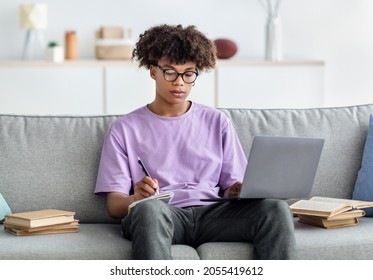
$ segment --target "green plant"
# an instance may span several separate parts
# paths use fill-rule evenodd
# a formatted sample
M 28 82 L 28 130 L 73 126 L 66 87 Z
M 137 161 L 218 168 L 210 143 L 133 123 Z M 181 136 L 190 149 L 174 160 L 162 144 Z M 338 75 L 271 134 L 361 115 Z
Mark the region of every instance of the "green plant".
M 48 43 L 48 47 L 51 48 L 58 46 L 60 45 L 55 41 L 52 41 Z

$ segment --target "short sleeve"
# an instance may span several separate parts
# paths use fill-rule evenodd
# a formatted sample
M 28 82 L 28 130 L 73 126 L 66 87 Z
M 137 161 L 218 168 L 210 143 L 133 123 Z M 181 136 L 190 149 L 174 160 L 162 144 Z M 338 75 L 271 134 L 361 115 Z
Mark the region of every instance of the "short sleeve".
M 95 193 L 97 194 L 111 192 L 120 192 L 129 195 L 131 190 L 132 184 L 130 173 L 129 171 L 128 156 L 122 140 L 115 131 L 114 125 L 112 125 L 107 134 L 103 146 L 100 161 L 96 184 Z
M 247 164 L 247 160 L 243 150 L 237 134 L 233 126 L 227 117 L 227 122 L 222 131 L 222 144 L 223 154 L 221 175 L 219 181 L 219 186 L 224 190 L 231 186 L 238 181 L 242 182 Z

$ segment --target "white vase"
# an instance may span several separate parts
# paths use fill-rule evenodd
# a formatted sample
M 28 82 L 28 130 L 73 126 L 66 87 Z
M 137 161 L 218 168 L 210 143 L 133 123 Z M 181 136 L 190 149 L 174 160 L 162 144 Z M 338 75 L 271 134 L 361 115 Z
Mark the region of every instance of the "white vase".
M 278 60 L 282 60 L 282 26 L 279 17 L 269 17 L 266 24 L 266 28 L 265 33 L 266 33 L 265 40 L 265 59 L 267 60 L 271 60 L 275 61 Z

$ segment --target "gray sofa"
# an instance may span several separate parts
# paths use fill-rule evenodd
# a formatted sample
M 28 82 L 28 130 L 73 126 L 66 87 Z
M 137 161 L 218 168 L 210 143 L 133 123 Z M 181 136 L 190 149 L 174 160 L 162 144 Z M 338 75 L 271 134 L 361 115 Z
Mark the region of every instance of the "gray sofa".
M 93 194 L 102 143 L 109 126 L 118 116 L 30 116 L 0 115 L 0 193 L 4 196 L 13 212 L 19 212 L 47 208 L 54 208 L 76 211 L 76 218 L 80 220 L 80 231 L 76 233 L 17 237 L 5 232 L 0 227 L 0 259 L 131 259 L 131 243 L 121 237 L 119 221 L 109 217 L 105 210 L 105 198 Z M 312 136 L 325 138 L 324 149 L 314 184 L 312 195 L 351 198 L 354 185 L 360 165 L 368 124 L 369 116 L 373 111 L 373 104 L 359 106 L 313 109 L 279 109 L 265 110 L 237 109 L 221 109 L 233 122 L 246 153 L 248 153 L 254 135 Z M 359 226 L 353 227 L 327 230 L 301 224 L 294 219 L 299 259 L 373 259 L 373 218 L 361 218 Z M 252 259 L 252 245 L 244 243 L 206 243 L 195 249 L 184 245 L 176 245 L 171 248 L 175 259 Z

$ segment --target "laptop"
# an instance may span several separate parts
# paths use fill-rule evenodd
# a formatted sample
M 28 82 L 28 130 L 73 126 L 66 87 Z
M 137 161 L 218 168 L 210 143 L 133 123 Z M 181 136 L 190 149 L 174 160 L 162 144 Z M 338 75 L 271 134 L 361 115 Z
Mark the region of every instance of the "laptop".
M 253 142 L 249 156 L 241 190 L 239 197 L 204 199 L 200 201 L 225 201 L 241 199 L 251 199 L 274 198 L 278 199 L 309 198 L 324 144 L 324 139 L 319 138 L 301 137 L 263 136 L 255 136 Z

